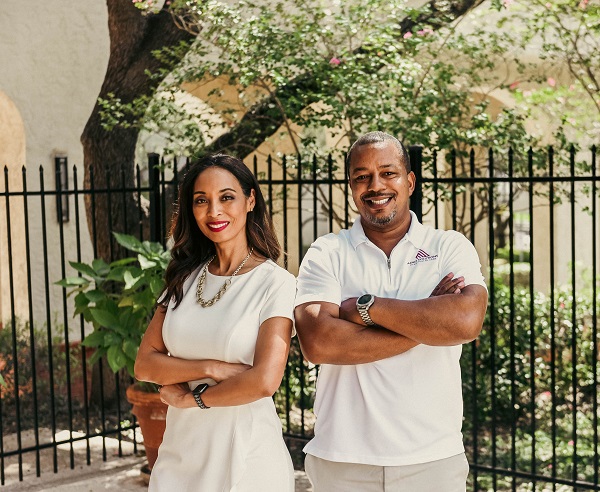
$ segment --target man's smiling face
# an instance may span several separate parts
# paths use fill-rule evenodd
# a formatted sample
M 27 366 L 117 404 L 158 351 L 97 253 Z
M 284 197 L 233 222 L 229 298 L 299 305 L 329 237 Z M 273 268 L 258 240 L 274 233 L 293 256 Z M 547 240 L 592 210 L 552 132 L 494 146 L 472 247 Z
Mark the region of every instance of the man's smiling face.
M 391 140 L 359 146 L 352 153 L 349 169 L 349 181 L 353 199 L 362 218 L 363 226 L 371 229 L 383 231 L 392 230 L 399 224 L 406 222 L 409 218 L 409 199 L 414 189 L 415 183 L 414 172 L 407 173 L 396 145 Z

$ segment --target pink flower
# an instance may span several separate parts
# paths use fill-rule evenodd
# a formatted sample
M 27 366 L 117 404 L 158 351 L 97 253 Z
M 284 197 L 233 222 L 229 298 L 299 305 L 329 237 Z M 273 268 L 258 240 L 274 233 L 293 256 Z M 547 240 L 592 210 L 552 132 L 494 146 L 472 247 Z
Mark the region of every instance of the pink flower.
M 504 8 L 508 9 L 513 2 L 513 0 L 503 0 L 503 2 Z
M 341 62 L 341 60 L 335 57 L 334 57 L 330 59 L 329 63 L 336 66 L 340 64 Z
M 409 32 L 405 33 L 403 37 L 404 39 L 408 39 L 412 37 L 413 36 L 412 32 Z
M 428 34 L 432 34 L 433 32 L 433 30 L 429 28 L 424 28 L 426 29 L 420 30 L 416 33 L 421 36 L 427 35 Z
M 579 8 L 584 9 L 586 8 L 589 1 L 590 0 L 582 0 L 579 5 Z
M 545 4 L 546 8 L 550 9 L 552 8 L 552 4 L 549 2 L 548 2 Z
M 510 83 L 509 89 L 511 90 L 515 90 L 520 83 L 520 81 L 516 81 L 511 84 Z
M 550 76 L 547 80 L 548 85 L 552 87 L 555 87 L 556 85 L 556 80 L 551 77 Z
M 574 441 L 572 440 L 571 439 L 568 443 L 568 445 L 572 446 L 574 445 Z
M 576 85 L 572 84 L 569 86 L 569 90 L 572 91 L 575 89 L 575 86 Z

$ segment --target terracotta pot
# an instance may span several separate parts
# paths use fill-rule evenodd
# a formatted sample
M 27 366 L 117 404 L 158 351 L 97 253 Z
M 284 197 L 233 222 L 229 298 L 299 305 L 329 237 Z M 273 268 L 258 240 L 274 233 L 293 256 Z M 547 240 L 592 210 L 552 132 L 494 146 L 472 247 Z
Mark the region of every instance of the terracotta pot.
M 162 442 L 166 424 L 166 415 L 168 406 L 160 401 L 160 395 L 156 393 L 143 392 L 133 385 L 127 388 L 126 392 L 127 398 L 133 407 L 132 412 L 137 418 L 144 440 L 144 445 L 148 462 L 148 466 L 151 470 L 157 458 L 159 446 Z

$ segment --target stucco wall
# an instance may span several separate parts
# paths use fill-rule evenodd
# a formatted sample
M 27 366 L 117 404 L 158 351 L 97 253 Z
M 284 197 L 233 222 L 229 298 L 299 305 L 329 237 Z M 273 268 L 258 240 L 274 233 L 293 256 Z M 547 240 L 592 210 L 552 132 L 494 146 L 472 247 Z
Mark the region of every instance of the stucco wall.
M 12 177 L 16 172 L 21 183 L 20 168 L 26 162 L 28 169 L 28 190 L 39 190 L 39 166 L 45 166 L 44 180 L 47 187 L 55 187 L 54 166 L 54 155 L 58 152 L 68 155 L 69 166 L 82 164 L 83 154 L 80 137 L 100 89 L 108 60 L 109 42 L 106 4 L 99 0 L 83 0 L 68 3 L 57 0 L 3 0 L 0 18 L 0 90 L 14 105 L 22 121 L 26 142 L 24 152 L 20 159 L 0 148 L 0 158 L 9 168 Z M 32 300 L 36 322 L 46 322 L 46 288 L 43 276 L 43 257 L 41 203 L 39 198 L 29 201 L 29 232 L 32 239 Z M 61 277 L 59 230 L 56 215 L 56 199 L 49 196 L 46 200 L 48 261 L 50 268 L 50 316 L 61 324 L 62 289 L 51 284 Z M 65 242 L 74 237 L 75 224 L 73 219 L 64 226 Z M 3 302 L 0 317 L 5 321 L 11 314 Z M 91 248 L 88 241 L 83 241 L 83 254 L 89 256 Z M 3 132 L 15 131 L 18 118 L 11 118 L 13 128 L 3 128 Z M 81 223 L 83 239 L 89 237 L 84 219 Z M 16 315 L 26 317 L 22 302 Z M 71 168 L 69 172 L 70 188 L 74 184 Z M 21 231 L 15 230 L 16 237 L 24 235 L 21 224 Z M 73 248 L 68 248 L 68 255 L 75 255 Z M 5 235 L 0 241 L 5 246 Z M 22 301 L 23 292 L 18 293 Z

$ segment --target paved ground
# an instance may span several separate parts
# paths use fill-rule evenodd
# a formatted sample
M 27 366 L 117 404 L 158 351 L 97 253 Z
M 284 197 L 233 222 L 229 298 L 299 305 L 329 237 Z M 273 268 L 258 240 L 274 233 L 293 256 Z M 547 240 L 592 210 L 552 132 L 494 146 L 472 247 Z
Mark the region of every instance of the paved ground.
M 23 481 L 19 481 L 19 464 L 17 456 L 4 459 L 5 478 L 5 487 L 0 486 L 0 492 L 42 491 L 53 492 L 98 492 L 103 491 L 142 492 L 146 490 L 147 486 L 139 471 L 145 461 L 144 456 L 133 454 L 133 443 L 122 442 L 122 457 L 118 456 L 118 440 L 108 438 L 104 440 L 106 449 L 107 461 L 102 461 L 102 438 L 92 438 L 90 442 L 90 451 L 91 465 L 86 465 L 86 442 L 82 441 L 74 444 L 73 453 L 74 469 L 70 468 L 71 452 L 69 445 L 60 445 L 57 454 L 58 473 L 53 473 L 54 462 L 52 449 L 45 449 L 40 454 L 40 463 L 41 477 L 36 477 L 36 452 L 23 453 L 22 462 Z M 311 492 L 312 490 L 304 472 L 296 470 L 296 492 Z M 9 436 L 3 440 L 4 449 L 16 449 L 16 436 Z M 31 432 L 22 433 L 22 447 L 33 445 L 34 437 Z M 40 443 L 51 442 L 51 434 L 49 430 L 41 430 Z M 67 438 L 68 434 L 58 433 L 57 440 Z

